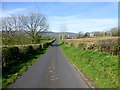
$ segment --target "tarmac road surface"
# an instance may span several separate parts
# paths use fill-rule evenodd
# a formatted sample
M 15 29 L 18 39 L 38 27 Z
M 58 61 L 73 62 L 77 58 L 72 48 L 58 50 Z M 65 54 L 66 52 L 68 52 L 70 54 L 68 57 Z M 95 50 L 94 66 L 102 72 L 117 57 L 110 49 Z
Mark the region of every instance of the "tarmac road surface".
M 9 85 L 8 88 L 89 88 L 89 87 L 83 79 L 78 73 L 69 61 L 67 60 L 56 41 L 48 50 L 43 56 L 39 58 L 37 62 L 36 62 L 30 67 L 28 69 L 24 74 L 17 79 L 14 83 Z

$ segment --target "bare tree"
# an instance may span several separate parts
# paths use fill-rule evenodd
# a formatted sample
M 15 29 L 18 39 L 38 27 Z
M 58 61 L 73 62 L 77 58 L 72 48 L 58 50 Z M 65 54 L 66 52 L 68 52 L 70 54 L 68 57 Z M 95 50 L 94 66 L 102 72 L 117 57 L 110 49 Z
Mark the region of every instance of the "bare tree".
M 47 23 L 46 17 L 40 13 L 30 13 L 26 15 L 22 15 L 18 18 L 20 18 L 20 23 L 21 21 L 23 28 L 24 26 L 24 30 L 31 38 L 32 36 L 32 43 L 34 43 L 35 37 L 39 35 L 40 35 L 40 33 L 45 31 L 48 30 L 48 26 L 49 26 Z
M 60 31 L 62 32 L 66 32 L 67 30 L 66 24 L 61 24 L 60 27 Z
M 6 38 L 10 44 L 10 42 L 13 42 L 14 36 L 17 35 L 16 32 L 19 31 L 19 20 L 18 15 L 10 15 L 12 16 L 2 18 L 2 31 L 3 39 Z
M 63 40 L 66 34 L 67 28 L 65 24 L 61 24 L 60 26 L 60 30 L 62 33 L 62 37 L 61 35 L 62 40 Z
M 32 41 L 32 43 L 35 43 L 35 41 L 39 42 L 37 40 L 39 39 L 40 42 L 41 38 L 40 40 L 41 32 L 43 32 L 47 30 L 48 30 L 48 26 L 47 21 L 45 16 L 39 13 L 30 13 L 26 15 L 10 15 L 12 16 L 2 18 L 2 35 L 4 36 L 3 39 L 8 40 L 8 44 L 10 42 L 15 42 L 11 39 L 14 39 L 15 41 L 14 35 L 15 37 L 19 37 L 16 40 L 18 39 L 19 39 L 19 43 L 22 37 L 20 38 L 20 36 L 24 36 L 28 38 L 25 39 L 30 38 L 28 39 Z
M 3 19 L 2 20 L 2 28 L 3 34 L 4 32 L 8 34 L 9 38 L 11 38 L 13 34 L 13 25 L 12 18 L 11 17 L 7 17 Z

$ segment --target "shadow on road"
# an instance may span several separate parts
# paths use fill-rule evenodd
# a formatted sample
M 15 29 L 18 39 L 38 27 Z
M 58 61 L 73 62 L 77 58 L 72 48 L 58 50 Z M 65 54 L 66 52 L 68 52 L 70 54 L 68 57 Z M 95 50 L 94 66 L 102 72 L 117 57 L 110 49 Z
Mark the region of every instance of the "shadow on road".
M 55 47 L 57 47 L 63 44 L 53 44 L 50 46 Z

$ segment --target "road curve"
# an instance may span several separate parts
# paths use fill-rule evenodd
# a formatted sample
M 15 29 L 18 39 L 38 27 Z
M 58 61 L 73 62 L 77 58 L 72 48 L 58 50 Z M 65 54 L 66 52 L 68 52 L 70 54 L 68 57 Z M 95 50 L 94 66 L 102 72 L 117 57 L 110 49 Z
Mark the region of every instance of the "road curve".
M 12 84 L 7 87 L 10 88 L 89 88 L 85 81 L 83 79 L 74 68 L 66 58 L 63 54 L 60 48 L 57 43 L 58 42 L 55 42 L 42 57 L 39 58 L 37 62 L 36 62 L 21 76 Z

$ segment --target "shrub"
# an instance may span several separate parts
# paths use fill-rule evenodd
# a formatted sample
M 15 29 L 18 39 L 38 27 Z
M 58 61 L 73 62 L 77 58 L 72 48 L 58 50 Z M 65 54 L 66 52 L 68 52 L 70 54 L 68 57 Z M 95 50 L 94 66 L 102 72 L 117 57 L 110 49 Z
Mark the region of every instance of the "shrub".
M 49 45 L 55 41 L 56 40 L 53 40 L 51 41 L 44 44 L 43 43 L 43 48 L 41 44 L 27 45 L 12 46 L 8 46 L 2 47 L 2 61 L 3 69 L 11 67 L 10 66 L 10 65 L 14 65 L 15 63 L 24 62 L 22 61 L 26 59 L 23 59 L 30 55 L 37 52 L 39 50 L 44 49 L 49 46 Z
M 77 48 L 84 50 L 86 46 L 85 43 L 78 43 Z
M 10 47 L 8 48 L 7 47 L 3 48 L 2 52 L 3 50 L 2 54 L 3 64 L 4 62 L 3 67 L 5 66 L 13 63 L 17 61 L 15 60 L 17 60 L 21 59 L 19 57 L 19 52 L 20 54 L 19 49 L 18 47 Z
M 82 50 L 88 50 L 86 49 L 91 50 L 103 52 L 106 52 L 113 55 L 117 55 L 117 57 L 120 53 L 119 47 L 120 47 L 118 43 L 118 38 L 116 37 L 107 37 L 103 38 L 99 37 L 101 38 L 90 38 L 76 39 L 64 39 L 64 44 L 70 46 L 74 46 Z

